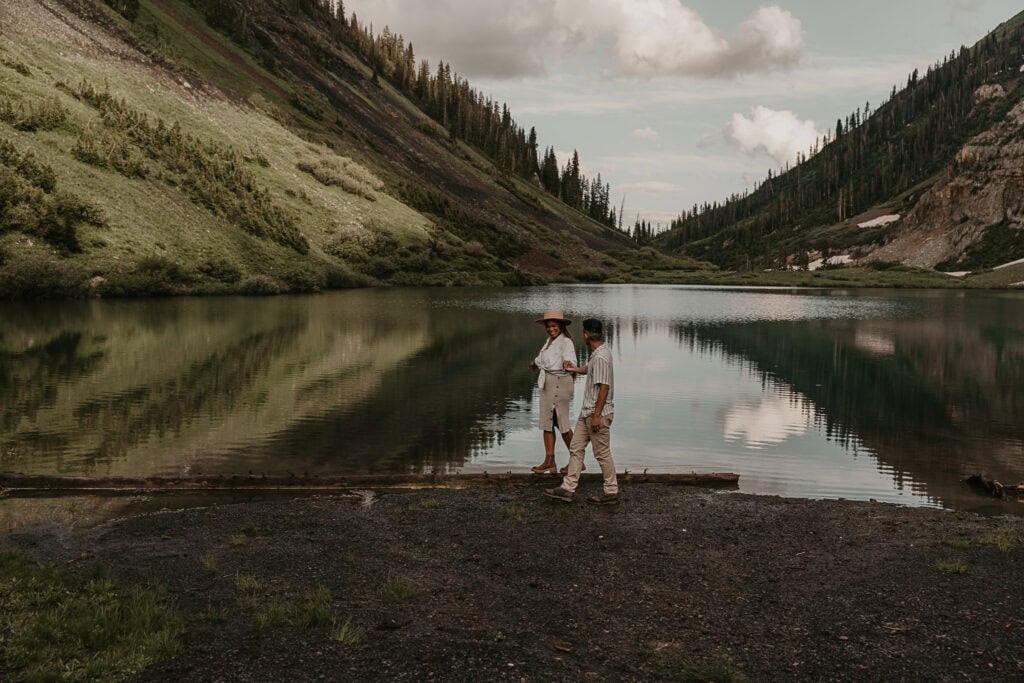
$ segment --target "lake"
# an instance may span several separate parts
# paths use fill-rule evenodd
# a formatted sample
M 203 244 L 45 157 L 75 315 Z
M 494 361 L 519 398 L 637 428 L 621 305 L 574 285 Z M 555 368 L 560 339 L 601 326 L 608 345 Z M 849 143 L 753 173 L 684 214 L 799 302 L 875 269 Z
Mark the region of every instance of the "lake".
M 611 444 L 619 470 L 659 472 L 730 471 L 740 474 L 740 491 L 801 497 L 866 499 L 967 510 L 1024 514 L 1024 504 L 978 497 L 960 482 L 964 475 L 978 473 L 1015 485 L 1024 480 L 1024 292 L 753 289 L 610 285 L 506 289 L 357 290 L 298 297 L 0 303 L 0 470 L 71 475 L 137 475 L 195 473 L 333 474 L 415 472 L 525 472 L 543 459 L 535 378 L 527 366 L 546 338 L 535 319 L 544 308 L 563 308 L 571 319 L 581 361 L 586 359 L 580 326 L 583 317 L 604 319 L 616 367 L 616 416 Z M 568 460 L 561 442 L 556 451 L 560 466 Z M 571 410 L 578 413 L 582 378 Z M 588 451 L 588 469 L 598 470 Z

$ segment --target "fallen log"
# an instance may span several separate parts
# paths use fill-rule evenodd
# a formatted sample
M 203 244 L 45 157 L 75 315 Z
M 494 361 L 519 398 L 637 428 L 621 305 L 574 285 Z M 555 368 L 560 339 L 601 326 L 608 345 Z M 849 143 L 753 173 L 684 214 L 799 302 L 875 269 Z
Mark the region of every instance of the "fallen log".
M 561 479 L 561 475 L 522 473 L 384 474 L 325 476 L 303 475 L 276 476 L 256 474 L 158 476 L 142 477 L 83 477 L 0 472 L 0 496 L 41 497 L 68 495 L 125 495 L 249 491 L 309 493 L 350 491 L 362 489 L 447 488 L 495 485 L 556 485 Z M 638 473 L 626 471 L 619 475 L 620 482 L 631 484 L 654 483 L 673 485 L 724 488 L 737 488 L 739 475 L 730 473 Z M 581 483 L 598 483 L 603 479 L 600 473 L 583 473 Z
M 968 476 L 961 478 L 961 482 L 977 494 L 991 496 L 997 498 L 1007 499 L 1011 497 L 1024 497 L 1024 483 L 1017 485 L 1004 485 L 997 480 L 990 479 L 979 474 L 973 474 Z

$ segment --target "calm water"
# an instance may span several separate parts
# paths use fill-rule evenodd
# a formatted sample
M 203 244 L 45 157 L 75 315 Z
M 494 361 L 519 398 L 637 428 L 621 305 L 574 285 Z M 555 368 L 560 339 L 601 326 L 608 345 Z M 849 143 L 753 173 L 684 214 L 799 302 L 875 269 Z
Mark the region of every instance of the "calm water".
M 1024 503 L 997 503 L 970 493 L 958 480 L 966 473 L 983 473 L 1009 483 L 1024 482 L 1024 293 L 765 290 L 638 286 L 573 286 L 508 290 L 417 290 L 341 292 L 309 297 L 83 302 L 0 306 L 0 470 L 39 473 L 133 475 L 196 472 L 336 473 L 428 471 L 524 471 L 542 459 L 536 386 L 527 364 L 545 339 L 542 327 L 531 321 L 545 308 L 564 308 L 572 318 L 600 317 L 610 326 L 617 385 L 613 450 L 619 469 L 659 471 L 737 471 L 743 491 L 806 497 L 871 498 L 908 504 L 1024 513 Z M 558 445 L 559 464 L 568 459 L 563 445 Z

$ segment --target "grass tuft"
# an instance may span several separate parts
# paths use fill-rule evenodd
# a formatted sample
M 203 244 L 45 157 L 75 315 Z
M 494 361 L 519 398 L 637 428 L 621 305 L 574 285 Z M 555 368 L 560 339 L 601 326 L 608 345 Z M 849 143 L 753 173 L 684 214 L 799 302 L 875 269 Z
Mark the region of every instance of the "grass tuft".
M 497 511 L 498 515 L 516 521 L 524 521 L 526 509 L 521 506 L 502 506 Z
M 416 503 L 410 504 L 407 508 L 407 510 L 412 512 L 436 509 L 441 505 L 437 499 L 428 498 Z
M 418 591 L 415 585 L 408 581 L 400 577 L 389 577 L 380 588 L 380 597 L 386 602 L 396 603 L 405 601 L 411 599 L 417 595 Z
M 235 585 L 238 590 L 244 593 L 256 593 L 262 591 L 265 587 L 263 582 L 253 575 L 240 574 L 235 576 Z
M 201 557 L 201 561 L 205 570 L 211 573 L 216 573 L 219 567 L 218 559 L 212 554 L 207 554 Z
M 161 591 L 118 587 L 98 573 L 86 576 L 76 576 L 55 568 L 38 565 L 17 553 L 0 553 L 0 663 L 0 680 L 107 680 L 124 679 L 156 662 L 172 657 L 177 651 L 183 627 L 179 619 L 163 604 L 164 597 Z
M 945 561 L 936 561 L 935 570 L 941 573 L 960 574 L 964 574 L 968 573 L 968 567 L 964 562 L 957 560 L 949 560 Z
M 343 645 L 355 645 L 360 643 L 364 640 L 365 634 L 365 630 L 357 626 L 352 624 L 351 619 L 347 619 L 342 625 L 338 626 L 333 630 L 332 637 L 335 641 Z
M 976 539 L 976 544 L 994 546 L 1005 553 L 1020 547 L 1022 541 L 1021 537 L 1018 533 L 1011 529 L 1004 527 L 988 533 L 984 534 Z

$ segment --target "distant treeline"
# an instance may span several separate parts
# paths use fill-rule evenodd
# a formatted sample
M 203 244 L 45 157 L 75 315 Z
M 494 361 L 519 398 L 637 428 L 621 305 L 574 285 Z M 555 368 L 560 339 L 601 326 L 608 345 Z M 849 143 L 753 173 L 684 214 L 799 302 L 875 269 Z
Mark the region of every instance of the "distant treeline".
M 528 133 L 514 121 L 508 107 L 479 92 L 442 61 L 433 70 L 427 60 L 416 60 L 412 44 L 386 26 L 380 33 L 359 20 L 355 13 L 347 15 L 342 0 L 280 0 L 276 3 L 285 17 L 303 17 L 327 28 L 327 32 L 337 43 L 348 47 L 373 69 L 375 79 L 383 78 L 443 127 L 452 140 L 461 140 L 475 147 L 494 163 L 501 173 L 516 176 L 537 184 L 550 194 L 602 224 L 621 229 L 621 218 L 610 204 L 610 187 L 599 175 L 592 180 L 582 174 L 577 152 L 560 169 L 553 148 L 548 148 L 540 156 L 536 132 L 532 127 Z M 245 45 L 251 39 L 252 3 L 215 0 L 189 0 L 203 14 L 209 23 Z M 113 5 L 122 5 L 131 0 L 106 0 Z
M 776 175 L 771 172 L 753 191 L 732 195 L 726 201 L 695 205 L 670 223 L 670 230 L 654 238 L 655 244 L 729 267 L 751 262 L 770 267 L 785 259 L 785 254 L 772 252 L 787 243 L 771 237 L 779 229 L 808 228 L 844 221 L 876 204 L 895 197 L 937 173 L 950 162 L 966 141 L 1000 119 L 1021 98 L 1020 71 L 1024 49 L 1023 14 L 1009 27 L 990 34 L 972 48 L 963 47 L 929 68 L 923 78 L 915 69 L 900 92 L 894 86 L 889 99 L 873 111 L 869 104 L 835 123 L 835 130 Z M 977 99 L 976 90 L 984 84 L 1005 84 L 1008 95 Z M 805 248 L 828 249 L 828 244 L 803 244 Z

